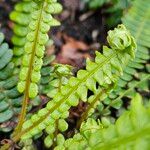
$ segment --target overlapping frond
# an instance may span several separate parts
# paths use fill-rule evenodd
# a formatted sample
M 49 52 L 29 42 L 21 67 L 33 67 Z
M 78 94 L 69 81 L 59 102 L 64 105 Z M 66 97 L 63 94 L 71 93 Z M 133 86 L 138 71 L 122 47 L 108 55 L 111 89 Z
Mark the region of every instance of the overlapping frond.
M 3 42 L 4 38 L 4 36 L 1 32 L 0 35 L 0 92 L 1 90 L 0 99 L 0 131 L 7 132 L 13 129 L 17 119 L 17 117 L 21 110 L 23 95 L 19 93 L 17 89 L 18 77 L 18 68 L 16 72 L 15 69 L 16 71 L 16 65 L 15 67 L 13 60 L 12 62 L 13 56 L 13 52 L 9 47 L 7 43 Z M 50 73 L 52 73 L 52 67 L 49 66 L 50 64 L 53 60 L 54 56 L 53 57 L 47 58 L 44 59 L 44 63 L 42 67 L 42 75 L 40 83 L 40 88 L 39 95 L 41 95 L 45 94 L 45 92 L 44 88 L 46 89 L 45 85 L 48 85 L 49 83 L 50 77 Z M 36 106 L 40 104 L 41 101 L 38 95 L 29 105 L 28 108 L 29 111 L 32 107 L 32 106 Z

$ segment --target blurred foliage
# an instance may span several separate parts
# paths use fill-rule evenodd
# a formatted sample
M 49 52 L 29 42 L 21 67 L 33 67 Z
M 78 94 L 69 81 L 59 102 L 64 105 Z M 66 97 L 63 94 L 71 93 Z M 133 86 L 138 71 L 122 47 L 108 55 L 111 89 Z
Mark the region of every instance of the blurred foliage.
M 109 17 L 107 18 L 106 22 L 109 28 L 112 27 L 116 26 L 120 21 L 121 23 L 121 18 L 125 10 L 125 9 L 129 8 L 130 5 L 133 0 L 81 0 L 84 2 L 88 5 L 89 9 L 94 10 L 98 9 L 105 5 L 107 7 L 104 9 L 104 13 L 108 14 Z
M 86 3 L 87 3 L 90 9 L 97 9 L 102 6 L 106 3 L 110 2 L 110 0 L 91 0 L 93 1 L 89 0 L 81 0 Z
M 150 148 L 150 142 L 149 144 L 150 136 L 150 107 L 147 108 L 143 106 L 141 96 L 137 94 L 133 99 L 130 106 L 131 106 L 129 110 L 124 112 L 117 120 L 115 124 L 111 124 L 107 119 L 102 119 L 97 122 L 94 119 L 90 118 L 85 122 L 81 125 L 80 132 L 76 134 L 75 134 L 73 138 L 70 138 L 65 141 L 62 141 L 62 143 L 59 143 L 55 150 L 63 149 L 74 150 L 78 150 L 78 149 L 82 150 L 86 149 L 87 150 L 127 150 L 127 149 L 134 150 L 138 150 L 142 149 L 145 150 L 149 150 Z

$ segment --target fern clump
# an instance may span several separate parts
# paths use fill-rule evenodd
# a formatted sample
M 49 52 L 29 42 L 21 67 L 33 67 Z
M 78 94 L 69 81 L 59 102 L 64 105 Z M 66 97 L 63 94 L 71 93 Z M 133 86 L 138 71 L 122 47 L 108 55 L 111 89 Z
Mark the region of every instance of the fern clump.
M 80 133 L 76 134 L 73 138 L 68 139 L 62 143 L 61 143 L 54 149 L 65 149 L 74 150 L 81 149 L 96 150 L 117 149 L 119 150 L 124 149 L 137 149 L 142 147 L 144 150 L 148 150 L 150 147 L 149 143 L 150 135 L 149 137 L 150 129 L 150 108 L 145 108 L 142 104 L 142 100 L 140 96 L 141 95 L 136 95 L 136 97 L 132 100 L 130 110 L 127 111 L 122 114 L 117 120 L 115 124 L 111 124 L 107 127 L 99 121 L 98 123 L 93 119 L 92 118 L 83 123 L 80 129 Z
M 11 20 L 14 22 L 13 27 L 14 34 L 12 40 L 13 48 L 10 50 L 8 44 L 4 42 L 4 35 L 0 32 L 0 125 L 0 132 L 10 132 L 14 127 L 14 132 L 10 136 L 10 140 L 1 141 L 3 145 L 0 150 L 15 149 L 17 143 L 24 149 L 35 149 L 34 140 L 41 137 L 46 148 L 51 148 L 55 150 L 66 149 L 74 150 L 79 149 L 95 150 L 108 149 L 138 149 L 142 147 L 145 150 L 149 150 L 150 146 L 149 142 L 150 138 L 150 113 L 149 102 L 144 99 L 145 107 L 142 104 L 142 97 L 138 94 L 132 99 L 130 107 L 127 103 L 127 111 L 124 107 L 120 109 L 122 103 L 121 98 L 124 96 L 133 97 L 132 95 L 138 92 L 142 94 L 148 92 L 149 68 L 147 61 L 149 58 L 149 44 L 148 33 L 149 5 L 148 0 L 145 1 L 139 0 L 133 2 L 134 6 L 130 8 L 128 13 L 122 18 L 125 25 L 120 24 L 113 30 L 108 31 L 107 41 L 108 45 L 103 47 L 101 52 L 96 51 L 94 61 L 87 58 L 85 69 L 80 69 L 74 76 L 70 65 L 55 64 L 54 55 L 49 55 L 45 53 L 47 43 L 50 43 L 48 33 L 51 27 L 61 25 L 52 15 L 62 12 L 62 6 L 55 0 L 23 0 L 15 5 L 15 9 L 10 15 Z M 95 107 L 99 107 L 100 119 L 94 119 L 96 115 L 95 111 Z M 117 113 L 113 111 L 109 119 L 105 115 L 109 115 L 111 111 L 110 107 L 118 109 Z M 70 43 L 66 40 L 66 45 L 76 45 L 76 42 Z M 83 46 L 83 43 L 77 41 L 77 45 Z M 73 117 L 73 122 L 69 124 Z
M 60 92 L 58 92 L 50 102 L 48 102 L 47 106 L 39 111 L 37 114 L 35 114 L 28 120 L 23 124 L 22 133 L 18 136 L 14 136 L 15 140 L 19 138 L 26 139 L 30 138 L 40 133 L 44 130 L 52 129 L 57 120 L 64 119 L 68 117 L 68 111 L 71 106 L 77 106 L 79 102 L 79 98 L 85 102 L 97 104 L 97 101 L 102 100 L 107 96 L 107 90 L 110 91 L 113 86 L 109 85 L 114 85 L 117 81 L 118 77 L 122 74 L 124 67 L 130 59 L 133 59 L 135 50 L 136 50 L 136 45 L 133 38 L 123 25 L 119 25 L 115 30 L 108 33 L 108 41 L 110 45 L 110 48 L 105 46 L 103 48 L 103 54 L 96 52 L 95 63 L 88 59 L 87 60 L 86 70 L 81 70 L 77 72 L 77 77 L 71 77 L 68 82 L 69 83 L 61 88 Z M 118 32 L 117 36 L 118 40 L 116 42 L 117 47 L 114 48 L 113 42 L 115 44 L 114 37 L 110 34 Z M 88 90 L 92 91 L 93 95 L 89 97 L 87 94 Z M 121 36 L 124 32 L 127 37 L 123 38 Z M 96 88 L 96 83 L 100 84 L 98 88 Z M 126 44 L 126 40 L 129 39 L 129 44 Z M 118 44 L 120 40 L 125 40 L 125 41 L 121 42 Z M 54 127 L 53 133 L 56 131 Z M 124 45 L 122 46 L 119 45 L 121 43 Z M 91 105 L 94 107 L 96 105 Z

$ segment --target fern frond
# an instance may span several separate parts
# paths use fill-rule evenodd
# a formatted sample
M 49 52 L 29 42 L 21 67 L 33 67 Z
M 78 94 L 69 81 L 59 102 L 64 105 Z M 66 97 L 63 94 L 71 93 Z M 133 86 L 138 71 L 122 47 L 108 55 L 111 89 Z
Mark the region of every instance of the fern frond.
M 82 124 L 80 131 L 81 132 L 77 134 L 72 138 L 67 140 L 56 147 L 55 149 L 63 149 L 76 150 L 80 149 L 81 150 L 85 149 L 92 150 L 106 150 L 110 149 L 111 150 L 115 149 L 119 150 L 126 149 L 139 149 L 143 148 L 144 150 L 148 150 L 150 147 L 150 142 L 149 144 L 150 136 L 150 108 L 145 108 L 142 104 L 142 100 L 140 96 L 141 95 L 136 95 L 132 101 L 130 110 L 123 113 L 117 120 L 115 124 L 111 124 L 107 127 L 106 127 L 100 122 L 97 123 L 94 119 L 88 119 L 88 121 Z
M 17 106 L 17 103 L 21 94 L 18 92 L 16 86 L 17 82 L 17 78 L 14 76 L 13 75 L 14 64 L 11 62 L 13 54 L 12 50 L 10 49 L 9 48 L 8 44 L 3 42 L 4 38 L 4 36 L 1 32 L 0 34 L 0 93 L 1 91 L 0 98 L 0 123 L 2 123 L 9 120 L 11 118 L 12 118 L 16 110 L 15 107 L 16 104 Z
M 71 67 L 68 65 L 56 64 L 52 65 L 53 60 L 54 62 L 55 56 L 53 55 L 49 56 L 47 56 L 43 58 L 43 65 L 41 69 L 41 79 L 39 85 L 39 92 L 40 94 L 45 95 L 50 98 L 53 98 L 57 93 L 60 89 L 60 88 L 68 83 L 68 80 L 72 75 Z
M 1 93 L 0 100 L 0 131 L 4 132 L 8 132 L 12 130 L 15 127 L 11 125 L 14 124 L 16 124 L 17 120 L 17 116 L 18 116 L 21 110 L 23 95 L 18 92 L 17 88 L 18 78 L 17 76 L 18 72 L 18 68 L 16 73 L 15 69 L 16 71 L 16 67 L 12 61 L 12 58 L 11 61 L 1 70 L 0 71 L 0 89 Z M 51 63 L 54 59 L 54 56 L 49 56 L 51 57 L 45 57 L 43 61 L 43 65 L 41 71 L 41 78 L 39 86 L 39 92 L 37 97 L 36 97 L 31 101 L 30 102 L 28 106 L 28 112 L 34 107 L 40 104 L 41 102 L 41 100 L 39 96 L 44 95 L 45 95 L 48 93 L 48 89 L 49 91 L 53 90 L 48 85 L 51 79 L 50 76 L 53 72 L 52 68 Z M 8 45 L 6 43 L 4 44 L 3 42 L 2 46 L 0 43 L 0 52 L 2 53 L 4 48 L 6 47 L 7 49 Z M 1 40 L 2 43 L 2 38 L 3 34 L 0 34 Z M 12 50 L 8 49 L 7 50 L 8 51 L 10 50 L 12 54 Z M 1 58 L 0 56 L 0 60 L 1 62 Z M 6 50 L 4 51 L 7 53 Z M 55 88 L 54 86 L 53 91 Z
M 43 58 L 45 49 L 45 45 L 47 42 L 49 38 L 47 33 L 49 30 L 51 26 L 56 26 L 61 24 L 57 21 L 57 20 L 53 18 L 51 14 L 55 14 L 60 12 L 62 10 L 62 6 L 54 0 L 46 0 L 42 1 L 34 0 L 33 3 L 32 8 L 33 10 L 31 14 L 31 19 L 28 27 L 28 31 L 24 48 L 24 54 L 22 60 L 21 70 L 19 76 L 20 81 L 19 82 L 17 87 L 19 92 L 22 93 L 24 92 L 24 94 L 21 113 L 19 118 L 19 122 L 14 133 L 19 133 L 21 129 L 26 115 L 26 111 L 28 104 L 29 97 L 30 98 L 34 98 L 37 96 L 38 92 L 38 85 L 37 85 L 41 77 L 40 71 L 43 64 Z
M 143 73 L 139 74 L 138 80 L 133 81 L 129 83 L 128 82 L 128 87 L 127 89 L 123 88 L 117 86 L 109 95 L 109 97 L 108 97 L 103 101 L 104 104 L 102 104 L 100 104 L 103 109 L 102 109 L 100 113 L 103 115 L 107 112 L 109 112 L 108 115 L 110 114 L 110 107 L 112 107 L 116 109 L 119 109 L 120 108 L 122 104 L 122 100 L 120 100 L 124 97 L 127 97 L 131 99 L 134 95 L 135 97 L 136 91 L 137 93 L 136 89 L 138 86 L 138 92 L 143 92 L 143 88 L 145 92 L 149 92 L 149 82 L 147 82 L 150 78 L 150 74 L 146 73 L 141 72 Z M 105 104 L 106 105 L 107 105 L 104 109 L 104 105 Z
M 15 142 L 21 138 L 23 139 L 27 139 L 32 137 L 37 134 L 41 133 L 41 131 L 50 127 L 54 126 L 56 120 L 63 119 L 68 116 L 68 111 L 70 107 L 78 105 L 80 99 L 84 101 L 88 101 L 89 97 L 87 95 L 87 91 L 89 90 L 96 94 L 100 88 L 109 89 L 110 85 L 114 84 L 123 71 L 122 71 L 128 60 L 134 57 L 134 53 L 136 48 L 133 37 L 130 34 L 123 25 L 119 25 L 115 30 L 108 33 L 108 41 L 111 48 L 105 46 L 103 49 L 103 54 L 96 52 L 95 62 L 93 62 L 88 59 L 87 61 L 86 70 L 81 70 L 77 73 L 77 77 L 70 77 L 68 84 L 62 87 L 60 92 L 56 94 L 52 101 L 48 102 L 47 106 L 39 111 L 38 113 L 34 115 L 28 120 L 23 124 L 22 132 L 12 138 Z M 96 84 L 99 84 L 99 88 L 96 88 Z
M 51 14 L 60 12 L 61 10 L 61 6 L 60 8 L 59 4 L 55 5 L 53 3 L 55 2 L 51 1 L 43 1 L 41 2 L 34 2 L 32 6 L 33 11 L 34 10 L 31 14 L 31 18 L 32 18 L 29 24 L 29 30 L 26 39 L 24 57 L 23 55 L 22 66 L 19 78 L 20 78 L 20 82 L 18 84 L 18 89 L 21 93 L 25 91 L 26 93 L 25 95 L 28 97 L 33 98 L 37 95 L 38 91 L 37 83 L 38 83 L 41 77 L 40 72 L 43 63 L 42 59 L 44 55 L 45 45 L 48 40 L 48 36 L 47 33 L 52 25 L 53 26 L 59 25 L 59 22 L 54 19 L 51 15 Z M 53 12 L 51 8 L 51 6 L 53 8 Z
M 130 96 L 130 92 L 126 93 L 128 92 L 125 91 L 130 90 L 131 86 L 138 89 L 147 90 L 146 86 L 141 87 L 138 83 L 142 82 L 144 74 L 147 74 L 148 77 L 148 71 L 146 72 L 145 73 L 146 67 L 146 63 L 147 65 L 148 60 L 150 60 L 150 50 L 149 52 L 150 44 L 150 25 L 149 27 L 150 19 L 150 4 L 148 0 L 144 1 L 140 0 L 135 0 L 133 3 L 133 5 L 127 14 L 122 18 L 123 24 L 125 24 L 128 29 L 129 29 L 131 33 L 134 37 L 136 41 L 137 45 L 137 51 L 134 60 L 130 61 L 126 68 L 124 70 L 124 74 L 120 79 L 118 83 L 118 85 L 114 91 L 113 94 L 111 94 L 110 98 L 113 102 L 114 97 L 116 99 L 123 97 L 123 95 L 128 96 Z M 148 83 L 150 78 L 149 76 L 146 82 Z

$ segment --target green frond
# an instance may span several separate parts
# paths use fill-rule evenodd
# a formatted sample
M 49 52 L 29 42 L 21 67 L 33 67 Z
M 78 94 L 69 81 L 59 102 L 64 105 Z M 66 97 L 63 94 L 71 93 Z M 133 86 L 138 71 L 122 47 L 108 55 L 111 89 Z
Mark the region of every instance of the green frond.
M 126 96 L 129 97 L 135 92 L 135 88 L 139 91 L 148 91 L 147 86 L 148 88 L 148 83 L 150 78 L 148 69 L 146 68 L 147 64 L 150 59 L 150 50 L 149 52 L 150 46 L 150 25 L 149 27 L 150 21 L 150 4 L 148 0 L 145 1 L 141 0 L 134 0 L 133 5 L 122 19 L 123 23 L 131 33 L 135 39 L 135 40 L 137 44 L 137 51 L 135 55 L 135 59 L 129 62 L 127 66 L 124 70 L 124 72 L 123 76 L 119 79 L 117 87 L 114 89 L 113 93 L 111 93 L 110 98 L 113 102 L 110 102 L 111 107 L 116 101 L 120 101 L 122 97 Z M 139 86 L 142 84 L 140 83 L 145 83 L 144 86 Z
M 78 105 L 80 99 L 83 101 L 91 102 L 91 99 L 87 95 L 88 90 L 92 91 L 94 96 L 98 93 L 100 89 L 109 89 L 111 85 L 115 84 L 118 78 L 123 73 L 123 69 L 129 60 L 129 59 L 133 58 L 136 47 L 135 43 L 133 38 L 123 25 L 119 25 L 115 30 L 108 33 L 108 40 L 111 48 L 104 46 L 103 50 L 103 54 L 96 52 L 95 63 L 88 59 L 87 60 L 86 70 L 81 70 L 77 72 L 77 77 L 70 77 L 68 84 L 62 87 L 60 92 L 57 93 L 53 99 L 48 103 L 46 107 L 40 110 L 37 114 L 33 115 L 30 119 L 25 122 L 23 126 L 21 135 L 23 139 L 27 139 L 32 137 L 39 133 L 43 130 L 48 128 L 54 126 L 55 122 L 60 119 L 65 119 L 68 115 L 68 111 L 70 107 Z M 103 99 L 106 94 L 105 92 L 99 97 Z M 18 136 L 14 137 L 15 140 L 19 138 Z M 100 84 L 97 89 L 96 84 Z M 126 35 L 123 38 L 122 34 Z
M 123 113 L 117 120 L 115 124 L 111 124 L 107 127 L 104 126 L 99 120 L 98 124 L 94 119 L 89 118 L 86 123 L 85 121 L 82 125 L 80 129 L 80 133 L 76 134 L 73 138 L 68 139 L 63 143 L 62 143 L 55 148 L 55 149 L 59 149 L 78 150 L 108 150 L 108 149 L 112 150 L 117 149 L 117 150 L 128 149 L 132 150 L 136 149 L 140 149 L 149 150 L 150 146 L 149 139 L 150 141 L 150 107 L 146 108 L 142 105 L 142 100 L 140 96 L 141 95 L 136 95 L 132 101 L 130 110 Z
M 3 42 L 4 38 L 4 36 L 1 32 L 0 34 L 0 93 L 1 91 L 0 98 L 0 123 L 6 122 L 7 121 L 12 118 L 17 110 L 17 107 L 15 106 L 19 105 L 20 95 L 22 95 L 18 92 L 16 87 L 18 79 L 17 81 L 17 79 L 14 75 L 13 77 L 14 64 L 11 62 L 13 54 L 12 50 L 10 49 L 9 48 L 8 44 Z M 9 129 L 1 127 L 0 126 L 0 130 L 5 131 L 9 130 Z
M 23 57 L 22 62 L 22 67 L 21 69 L 19 79 L 20 77 L 20 81 L 18 84 L 18 88 L 19 92 L 23 93 L 25 90 L 26 94 L 24 94 L 28 97 L 33 98 L 37 95 L 38 91 L 38 87 L 37 84 L 39 81 L 41 77 L 40 71 L 43 63 L 42 57 L 43 59 L 45 49 L 45 45 L 49 38 L 48 37 L 47 33 L 49 30 L 51 26 L 56 26 L 61 24 L 50 15 L 53 14 L 58 13 L 62 10 L 60 4 L 56 3 L 56 1 L 48 1 L 44 0 L 44 1 L 37 2 L 33 2 L 32 7 L 31 19 L 28 28 L 28 33 L 27 33 Z

